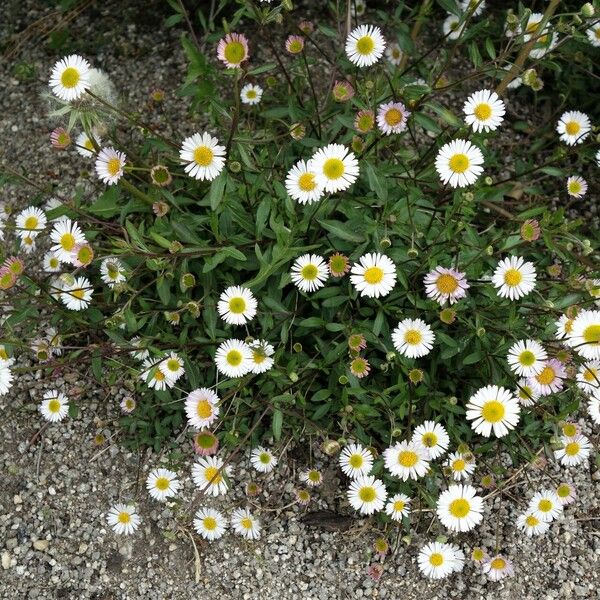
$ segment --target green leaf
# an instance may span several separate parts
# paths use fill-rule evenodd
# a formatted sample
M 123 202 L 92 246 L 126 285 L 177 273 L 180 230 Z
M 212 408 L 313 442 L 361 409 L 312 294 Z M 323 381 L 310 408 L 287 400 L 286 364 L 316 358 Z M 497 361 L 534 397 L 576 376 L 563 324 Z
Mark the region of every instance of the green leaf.
M 272 430 L 274 438 L 279 441 L 281 437 L 283 421 L 283 414 L 280 409 L 275 409 L 273 413 L 272 420 Z
M 120 209 L 117 205 L 120 198 L 120 188 L 117 186 L 109 186 L 105 192 L 99 197 L 97 201 L 87 208 L 89 212 L 95 215 L 106 218 L 112 217 L 120 212 Z
M 210 204 L 211 210 L 215 211 L 217 209 L 223 198 L 226 184 L 226 174 L 222 173 L 212 182 L 209 194 Z
M 362 243 L 365 239 L 363 235 L 358 234 L 356 231 L 352 231 L 344 224 L 338 221 L 328 220 L 318 220 L 318 223 L 325 229 L 340 239 L 355 243 Z

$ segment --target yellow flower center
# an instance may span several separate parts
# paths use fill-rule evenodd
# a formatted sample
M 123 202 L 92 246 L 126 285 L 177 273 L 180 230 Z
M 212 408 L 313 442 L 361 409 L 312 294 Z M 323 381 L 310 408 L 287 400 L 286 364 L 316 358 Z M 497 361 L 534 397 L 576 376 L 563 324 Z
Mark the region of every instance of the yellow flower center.
M 271 458 L 269 454 L 267 453 L 261 453 L 259 456 L 259 461 L 263 464 L 267 465 L 271 462 Z
M 207 167 L 212 164 L 214 154 L 212 150 L 206 146 L 198 146 L 194 151 L 193 157 L 196 164 L 203 167 Z
M 215 530 L 217 527 L 217 522 L 215 518 L 211 517 L 205 517 L 203 521 L 203 525 L 206 530 L 211 531 Z
M 60 411 L 61 405 L 59 400 L 57 399 L 52 399 L 48 404 L 48 410 L 52 413 L 56 413 Z
M 129 513 L 125 512 L 120 512 L 118 516 L 118 521 L 122 524 L 126 524 L 130 523 L 131 519 L 131 517 Z
M 308 264 L 301 268 L 300 274 L 304 280 L 312 281 L 316 279 L 318 275 L 318 268 L 313 264 Z
M 439 292 L 443 294 L 451 294 L 456 290 L 458 286 L 458 282 L 456 278 L 452 275 L 448 274 L 442 274 L 437 278 L 436 282 L 436 286 Z
M 476 106 L 473 111 L 475 116 L 478 120 L 483 121 L 488 120 L 492 115 L 492 109 L 490 105 L 486 103 L 481 103 Z
M 529 527 L 536 527 L 540 523 L 538 519 L 532 515 L 528 515 L 525 521 L 526 523 Z
M 431 432 L 428 432 L 422 435 L 422 444 L 427 447 L 431 448 L 435 446 L 438 442 L 438 437 L 435 433 Z
M 109 174 L 113 177 L 118 175 L 121 169 L 121 162 L 119 158 L 115 157 L 108 160 L 106 167 Z
M 511 287 L 515 287 L 521 283 L 523 279 L 521 272 L 514 268 L 510 268 L 505 272 L 504 276 L 504 280 L 505 284 Z
M 85 291 L 81 288 L 76 288 L 78 289 L 71 290 L 70 293 L 73 296 L 78 299 L 83 299 L 85 295 Z
M 237 350 L 230 350 L 226 356 L 226 362 L 230 365 L 235 367 L 240 365 L 242 361 L 243 357 L 241 352 Z
M 557 495 L 561 498 L 565 498 L 569 496 L 570 494 L 570 490 L 569 486 L 565 485 L 560 485 L 557 490 Z
M 61 84 L 66 88 L 70 89 L 76 87 L 80 80 L 80 73 L 76 68 L 72 67 L 67 67 L 61 75 Z
M 37 226 L 39 221 L 37 217 L 33 216 L 29 216 L 25 221 L 24 224 L 24 228 L 30 230 L 35 230 Z
M 335 158 L 330 158 L 325 161 L 323 167 L 323 172 L 325 176 L 329 179 L 333 180 L 338 179 L 344 175 L 345 169 L 344 163 L 341 159 Z
M 485 403 L 482 408 L 481 412 L 483 419 L 487 422 L 492 423 L 496 423 L 502 420 L 505 414 L 505 409 L 504 405 L 500 402 L 496 400 L 492 400 Z
M 536 376 L 536 380 L 542 385 L 548 385 L 554 381 L 555 377 L 555 372 L 551 366 L 545 366 L 543 370 Z
M 405 502 L 401 500 L 396 500 L 393 505 L 394 511 L 398 512 L 402 512 L 404 510 L 405 506 Z
M 582 187 L 580 182 L 576 180 L 574 180 L 570 182 L 569 183 L 568 189 L 571 194 L 577 194 L 581 192 Z
M 86 138 L 83 144 L 84 147 L 90 151 L 94 151 L 95 149 L 91 140 L 92 139 Z
M 243 61 L 246 55 L 246 52 L 244 46 L 241 42 L 235 41 L 231 41 L 226 44 L 224 50 L 224 55 L 227 61 L 231 64 L 237 65 Z
M 458 173 L 464 173 L 469 168 L 470 164 L 469 157 L 465 154 L 461 153 L 457 153 L 452 156 L 449 161 L 449 167 L 453 172 Z
M 158 381 L 164 381 L 166 377 L 161 371 L 157 369 L 154 375 L 154 379 Z
M 67 251 L 71 251 L 74 247 L 76 242 L 74 236 L 70 233 L 64 233 L 60 239 L 60 244 L 63 249 Z
M 432 553 L 429 558 L 429 561 L 432 566 L 437 567 L 441 566 L 443 564 L 444 560 L 443 555 L 440 553 Z
M 600 343 L 600 324 L 594 324 L 586 327 L 583 332 L 582 336 L 586 344 L 599 345 Z
M 235 314 L 239 314 L 243 313 L 246 309 L 246 301 L 241 297 L 236 297 L 229 300 L 229 308 L 230 312 Z
M 580 132 L 581 128 L 580 124 L 576 121 L 570 121 L 565 124 L 565 130 L 567 134 L 572 136 L 576 135 Z
M 89 246 L 84 246 L 79 249 L 77 254 L 77 258 L 82 265 L 87 265 L 91 263 L 93 256 L 93 252 Z
M 399 109 L 395 108 L 391 108 L 385 113 L 384 118 L 388 125 L 393 126 L 397 125 L 401 122 L 403 117 L 403 113 Z
M 459 498 L 452 501 L 449 506 L 449 510 L 452 515 L 456 518 L 464 518 L 469 514 L 470 510 L 470 504 L 465 498 Z
M 459 472 L 464 470 L 466 466 L 466 464 L 465 460 L 461 458 L 462 459 L 457 459 L 453 462 L 452 467 L 453 470 Z
M 245 517 L 240 521 L 240 525 L 245 529 L 252 529 L 252 521 L 249 517 Z
M 418 460 L 418 456 L 416 452 L 408 450 L 403 450 L 405 451 L 400 452 L 398 456 L 398 463 L 402 466 L 406 468 L 410 468 L 417 464 Z
M 524 366 L 532 366 L 536 362 L 536 358 L 533 352 L 526 350 L 520 354 L 518 359 L 520 364 Z
M 364 460 L 362 456 L 359 454 L 354 454 L 350 456 L 349 461 L 349 465 L 355 469 L 361 468 L 363 464 Z
M 257 97 L 257 93 L 255 90 L 251 89 L 252 90 L 248 90 L 246 93 L 248 99 L 254 99 Z
M 317 185 L 315 179 L 315 174 L 306 172 L 301 175 L 298 180 L 298 186 L 302 191 L 307 192 L 313 191 Z
M 565 447 L 565 454 L 569 456 L 575 456 L 579 453 L 580 449 L 580 444 L 577 442 L 572 441 L 574 442 L 569 442 Z
M 405 342 L 410 345 L 415 345 L 419 344 L 422 340 L 422 334 L 418 331 L 413 329 L 405 332 L 404 337 Z
M 500 558 L 496 558 L 491 561 L 490 566 L 492 569 L 497 570 L 503 570 L 506 566 L 506 562 L 504 559 Z
M 167 361 L 167 369 L 174 372 L 178 371 L 180 367 L 180 364 L 178 360 L 174 358 L 172 358 Z
M 368 283 L 372 285 L 378 284 L 383 280 L 384 276 L 384 270 L 377 266 L 373 266 L 366 269 L 363 274 L 364 280 Z
M 372 487 L 368 486 L 366 487 L 362 487 L 359 492 L 359 497 L 362 502 L 368 503 L 373 502 L 376 498 L 376 490 Z
M 204 476 L 206 481 L 211 483 L 213 485 L 217 485 L 222 481 L 222 477 L 219 471 L 219 469 L 213 466 L 210 466 L 206 468 Z
M 584 371 L 583 373 L 583 377 L 586 382 L 590 382 L 590 383 L 595 381 L 599 378 L 598 375 L 597 369 L 586 366 Z
M 358 40 L 357 39 L 356 45 L 356 49 L 359 54 L 364 55 L 368 55 L 373 52 L 375 47 L 375 43 L 372 37 L 368 36 L 364 36 Z
M 539 511 L 546 513 L 547 512 L 551 511 L 553 507 L 553 505 L 551 501 L 547 499 L 543 499 L 539 501 L 538 506 Z
M 572 437 L 576 435 L 577 433 L 577 428 L 574 424 L 570 423 L 568 423 L 563 426 L 563 434 L 568 437 Z
M 165 477 L 160 477 L 156 479 L 155 486 L 158 490 L 163 491 L 165 491 L 169 489 L 169 480 Z

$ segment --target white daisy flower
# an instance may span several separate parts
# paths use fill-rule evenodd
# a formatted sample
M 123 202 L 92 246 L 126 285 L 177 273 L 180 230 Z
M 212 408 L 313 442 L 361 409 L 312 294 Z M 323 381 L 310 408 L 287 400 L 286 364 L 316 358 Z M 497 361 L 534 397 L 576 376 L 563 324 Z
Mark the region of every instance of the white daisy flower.
M 410 358 L 417 358 L 427 355 L 431 351 L 435 339 L 435 335 L 429 325 L 420 319 L 403 319 L 394 330 L 392 334 L 392 339 L 394 346 L 398 352 Z
M 493 286 L 498 289 L 498 295 L 511 300 L 517 300 L 527 295 L 535 288 L 536 280 L 536 273 L 534 265 L 530 262 L 525 262 L 522 257 L 510 256 L 499 262 L 492 277 Z
M 225 159 L 226 147 L 219 145 L 218 140 L 206 133 L 197 133 L 192 136 L 187 138 L 183 141 L 180 153 L 180 159 L 186 164 L 184 168 L 186 173 L 193 178 L 200 180 L 214 180 L 221 172 L 225 164 Z
M 471 95 L 464 104 L 463 111 L 465 115 L 465 122 L 472 127 L 475 132 L 486 131 L 493 131 L 497 129 L 504 119 L 505 109 L 504 103 L 495 92 L 488 90 L 481 90 Z
M 109 526 L 118 534 L 122 534 L 129 535 L 134 533 L 141 523 L 141 519 L 137 513 L 135 507 L 130 504 L 117 504 L 111 507 L 107 515 L 107 521 Z
M 361 514 L 370 515 L 375 512 L 383 509 L 387 496 L 387 492 L 383 482 L 371 476 L 361 476 L 351 482 L 347 494 L 349 503 L 354 509 L 359 511 Z
M 461 532 L 469 531 L 479 524 L 483 517 L 483 499 L 477 495 L 476 489 L 472 486 L 459 484 L 449 486 L 448 490 L 441 493 L 437 503 L 437 513 L 438 517 L 444 526 L 452 531 Z
M 247 288 L 240 286 L 229 286 L 221 295 L 217 307 L 219 313 L 221 317 L 226 323 L 236 325 L 242 325 L 253 319 L 257 311 L 257 302 L 251 291 Z
M 386 135 L 401 133 L 407 128 L 407 120 L 411 113 L 407 109 L 403 103 L 391 101 L 379 106 L 377 116 L 377 123 L 381 131 Z
M 175 382 L 184 375 L 185 369 L 183 359 L 174 352 L 170 352 L 168 356 L 163 359 L 157 366 L 169 381 Z
M 397 42 L 391 42 L 386 49 L 385 53 L 387 60 L 393 65 L 398 67 L 401 63 L 403 54 L 401 48 Z
M 573 321 L 572 326 L 572 330 L 568 338 L 567 342 L 579 355 L 588 360 L 600 360 L 600 310 L 582 310 Z
M 482 570 L 490 580 L 497 581 L 510 576 L 514 575 L 514 569 L 511 561 L 500 555 L 488 558 L 482 565 Z
M 577 386 L 589 395 L 597 395 L 600 390 L 600 361 L 589 361 L 580 366 L 577 375 Z
M 561 390 L 563 386 L 563 382 L 566 376 L 566 372 L 561 362 L 556 359 L 550 359 L 544 364 L 544 368 L 537 375 L 533 376 L 528 379 L 529 384 L 538 395 L 545 396 Z
M 122 152 L 118 151 L 111 147 L 107 147 L 100 150 L 95 162 L 95 169 L 98 176 L 101 180 L 108 185 L 112 185 L 118 182 L 123 175 L 123 170 L 126 163 L 126 155 Z
M 562 516 L 563 508 L 559 498 L 553 490 L 545 489 L 536 493 L 531 500 L 528 507 L 528 512 L 541 521 L 546 522 L 550 522 Z
M 206 540 L 211 541 L 221 538 L 224 534 L 228 524 L 226 518 L 220 511 L 210 508 L 200 508 L 195 514 L 194 523 L 194 527 L 197 533 Z
M 426 275 L 424 279 L 425 290 L 428 297 L 438 302 L 442 306 L 447 302 L 453 304 L 466 296 L 466 290 L 470 287 L 467 282 L 465 274 L 456 270 L 438 266 Z
M 560 136 L 560 139 L 568 145 L 574 145 L 582 143 L 588 135 L 591 130 L 591 125 L 589 117 L 584 113 L 577 111 L 566 111 L 559 119 L 556 130 Z
M 396 266 L 390 258 L 380 253 L 368 253 L 360 257 L 359 261 L 352 266 L 350 278 L 351 282 L 360 294 L 364 296 L 377 298 L 387 296 L 392 290 L 396 283 Z
M 528 378 L 519 380 L 517 390 L 514 391 L 515 396 L 522 406 L 527 407 L 534 405 L 537 400 L 539 399 L 540 395 L 529 382 Z
M 449 444 L 449 437 L 445 428 L 439 423 L 432 421 L 425 421 L 415 429 L 411 441 L 423 446 L 428 449 L 430 459 L 433 460 L 441 456 L 447 451 Z
M 588 184 L 582 177 L 578 176 L 570 176 L 567 180 L 567 191 L 568 195 L 575 198 L 579 198 L 583 197 L 586 193 L 588 188 Z
M 227 376 L 232 378 L 244 376 L 253 369 L 252 350 L 245 342 L 235 339 L 230 339 L 220 344 L 215 353 L 215 363 L 218 371 Z
M 278 461 L 271 451 L 261 446 L 251 450 L 250 461 L 255 470 L 262 473 L 269 473 L 274 469 Z
M 125 270 L 123 265 L 118 258 L 111 257 L 103 260 L 100 266 L 100 272 L 102 281 L 107 284 L 110 288 L 114 288 L 117 285 L 126 281 Z
M 22 238 L 27 237 L 34 239 L 39 233 L 43 231 L 47 223 L 47 219 L 45 213 L 40 209 L 36 207 L 28 207 L 16 215 L 15 224 L 17 235 Z
M 410 509 L 409 505 L 411 501 L 409 497 L 402 493 L 398 493 L 389 499 L 385 507 L 386 512 L 394 521 L 400 521 L 410 513 Z
M 229 486 L 225 478 L 231 476 L 231 469 L 229 466 L 225 467 L 222 458 L 215 456 L 205 456 L 200 458 L 194 464 L 192 468 L 192 478 L 195 485 L 205 494 L 216 496 L 223 495 L 227 493 Z
M 259 86 L 254 84 L 248 83 L 241 89 L 240 96 L 242 103 L 249 105 L 254 105 L 258 104 L 261 100 L 263 93 L 263 89 Z
M 154 359 L 150 358 L 146 358 L 143 362 L 142 367 L 139 377 L 149 388 L 161 391 L 173 387 L 175 382 L 166 377 L 159 367 L 159 363 Z
M 130 345 L 137 349 L 130 352 L 130 355 L 137 360 L 142 361 L 149 357 L 149 350 L 142 346 L 143 342 L 139 336 L 134 336 L 130 341 Z
M 458 572 L 462 571 L 465 560 L 464 553 L 454 544 L 436 542 L 432 542 L 420 549 L 417 561 L 420 571 L 427 577 L 431 579 L 442 579 L 454 572 Z
M 51 240 L 54 244 L 51 249 L 62 262 L 71 263 L 72 259 L 72 253 L 76 246 L 82 244 L 86 244 L 86 238 L 76 222 L 64 217 L 54 223 L 50 236 Z
M 339 459 L 339 463 L 343 473 L 349 477 L 354 479 L 361 476 L 365 476 L 369 474 L 373 465 L 373 455 L 369 450 L 358 444 L 350 444 L 342 449 Z
M 91 139 L 85 131 L 82 131 L 78 136 L 75 141 L 75 147 L 78 153 L 85 158 L 89 158 L 95 155 L 96 151 L 93 143 Z M 101 147 L 102 142 L 101 138 L 94 133 L 94 140 L 99 147 Z
M 312 158 L 308 163 L 307 167 L 310 172 L 314 172 L 317 184 L 320 188 L 326 192 L 333 193 L 348 189 L 355 181 L 359 174 L 359 167 L 355 154 L 343 145 L 339 144 L 330 144 L 316 151 Z
M 159 501 L 166 501 L 166 499 L 176 495 L 181 485 L 176 473 L 167 469 L 159 468 L 154 470 L 149 474 L 146 482 L 146 486 L 151 497 Z
M 8 361 L 2 360 L 0 363 L 0 396 L 5 395 L 12 386 L 13 384 L 14 375 L 10 369 L 10 365 Z
M 200 430 L 211 425 L 217 418 L 219 414 L 219 405 L 220 400 L 217 394 L 208 388 L 198 388 L 189 393 L 185 401 L 184 407 L 190 427 Z
M 474 461 L 467 461 L 464 455 L 458 452 L 450 454 L 444 465 L 452 471 L 452 476 L 455 481 L 460 481 L 463 479 L 467 479 L 474 471 L 476 466 Z
M 544 367 L 548 357 L 545 349 L 537 342 L 533 340 L 521 340 L 512 345 L 507 356 L 507 360 L 513 372 L 519 375 L 529 377 L 540 373 Z
M 559 320 L 554 323 L 557 329 L 556 338 L 559 340 L 566 338 L 571 334 L 572 330 L 573 319 L 571 319 L 566 315 L 562 315 Z
M 89 305 L 92 299 L 93 289 L 89 280 L 85 277 L 76 277 L 71 285 L 62 288 L 60 298 L 63 303 L 68 309 L 77 311 L 86 309 Z
M 320 486 L 323 480 L 322 473 L 318 470 L 313 468 L 302 471 L 299 475 L 299 480 L 304 483 L 310 487 L 316 487 Z
M 261 532 L 261 525 L 259 520 L 251 514 L 248 509 L 238 509 L 240 508 L 234 510 L 231 516 L 231 525 L 234 531 L 245 538 L 251 540 L 256 540 L 260 538 Z
M 311 204 L 316 202 L 323 196 L 323 190 L 316 177 L 316 173 L 308 167 L 308 163 L 304 160 L 300 160 L 291 168 L 286 177 L 285 186 L 289 196 L 301 204 Z
M 597 22 L 592 25 L 586 30 L 586 34 L 590 42 L 593 46 L 600 47 L 600 22 Z
M 419 477 L 423 477 L 429 470 L 429 450 L 420 444 L 414 442 L 402 441 L 386 449 L 383 453 L 384 462 L 385 466 L 391 474 L 400 478 L 404 481 L 411 479 L 417 480 Z
M 361 25 L 350 32 L 346 40 L 345 51 L 350 61 L 355 65 L 359 67 L 364 67 L 373 65 L 380 59 L 384 52 L 386 45 L 385 40 L 379 28 L 371 25 Z
M 55 390 L 49 390 L 44 393 L 43 400 L 40 405 L 39 409 L 42 415 L 47 421 L 56 422 L 63 420 L 67 416 L 69 408 L 68 399 L 66 395 Z
M 274 364 L 274 360 L 272 356 L 274 353 L 274 348 L 271 344 L 264 340 L 256 340 L 249 344 L 252 354 L 252 373 L 257 374 L 263 373 L 271 369 Z
M 321 257 L 315 254 L 305 254 L 296 259 L 290 273 L 292 281 L 302 292 L 313 292 L 324 286 L 324 282 L 329 278 L 329 272 L 325 260 Z
M 557 487 L 556 492 L 558 498 L 563 507 L 573 503 L 577 497 L 576 491 L 573 485 L 563 482 Z
M 486 4 L 485 0 L 460 0 L 460 7 L 464 14 L 465 13 L 470 12 L 472 17 L 478 16 L 482 13 L 484 9 Z
M 464 187 L 473 184 L 482 173 L 484 160 L 481 150 L 470 142 L 462 139 L 458 139 L 445 144 L 439 151 L 435 163 L 435 167 L 442 182 L 449 185 L 454 188 L 459 187 Z
M 88 61 L 77 55 L 70 55 L 56 62 L 52 70 L 49 85 L 53 94 L 62 100 L 69 102 L 76 100 L 81 97 L 89 86 L 89 75 L 90 65 Z
M 489 385 L 478 390 L 469 400 L 466 406 L 466 419 L 472 421 L 471 426 L 475 432 L 489 438 L 493 432 L 496 437 L 503 437 L 518 424 L 520 416 L 520 405 L 509 390 L 493 385 Z
M 466 23 L 461 24 L 461 20 L 458 16 L 454 15 L 448 15 L 444 21 L 442 27 L 444 36 L 445 36 L 450 40 L 454 41 L 460 38 L 466 27 Z
M 568 466 L 576 466 L 588 460 L 592 447 L 588 438 L 581 434 L 570 437 L 561 437 L 560 441 L 562 447 L 554 451 L 555 458 L 560 461 L 561 465 Z
M 518 516 L 516 524 L 517 528 L 525 532 L 528 537 L 532 537 L 546 533 L 550 527 L 550 523 L 546 521 L 542 521 L 531 512 L 526 512 Z

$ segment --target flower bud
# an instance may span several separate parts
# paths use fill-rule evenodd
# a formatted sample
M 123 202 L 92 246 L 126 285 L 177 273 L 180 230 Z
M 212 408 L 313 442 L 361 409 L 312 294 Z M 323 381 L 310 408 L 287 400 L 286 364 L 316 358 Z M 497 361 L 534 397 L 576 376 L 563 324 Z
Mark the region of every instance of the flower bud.
M 418 257 L 419 253 L 417 249 L 413 247 L 411 247 L 407 252 L 407 256 L 410 258 L 414 258 Z
M 391 238 L 385 237 L 380 240 L 380 246 L 382 249 L 386 249 L 390 247 L 392 243 L 390 239 Z
M 296 383 L 299 379 L 299 377 L 297 373 L 295 372 L 291 372 L 289 375 L 289 379 L 294 383 Z
M 338 382 L 342 385 L 346 385 L 348 382 L 348 378 L 344 375 L 343 375 L 339 377 Z
M 229 164 L 229 168 L 231 172 L 235 173 L 239 173 L 240 172 L 242 167 L 239 161 L 231 161 Z
M 194 288 L 196 284 L 195 276 L 191 273 L 184 273 L 181 277 L 180 282 L 180 286 L 183 291 Z
M 583 17 L 588 18 L 594 16 L 595 12 L 594 6 L 589 2 L 586 2 L 581 8 L 581 13 Z
M 300 352 L 301 352 L 303 348 L 301 343 L 297 343 L 299 342 L 295 343 L 294 342 L 293 349 L 294 351 L 299 353 Z
M 341 447 L 339 442 L 335 440 L 329 439 L 325 439 L 321 445 L 321 449 L 323 453 L 329 456 L 333 456 L 340 452 Z
M 169 251 L 171 254 L 175 254 L 179 252 L 183 249 L 183 245 L 178 241 L 176 240 L 171 242 L 169 247 Z

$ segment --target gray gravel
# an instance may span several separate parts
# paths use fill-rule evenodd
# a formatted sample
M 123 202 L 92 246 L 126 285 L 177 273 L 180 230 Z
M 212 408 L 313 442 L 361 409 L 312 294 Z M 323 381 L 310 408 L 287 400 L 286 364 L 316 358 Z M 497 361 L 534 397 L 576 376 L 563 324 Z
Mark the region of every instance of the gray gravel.
M 512 599 L 597 598 L 600 585 L 600 515 L 599 472 L 596 468 L 564 470 L 552 465 L 545 474 L 532 470 L 528 475 L 538 488 L 564 479 L 575 484 L 579 497 L 544 538 L 529 539 L 515 531 L 513 523 L 529 496 L 519 488 L 512 489 L 513 499 L 488 501 L 483 525 L 470 534 L 452 537 L 467 553 L 478 544 L 492 550 L 496 542 L 515 563 L 516 577 L 497 584 L 487 581 L 470 562 L 462 573 L 438 583 L 421 578 L 415 563 L 419 546 L 443 532 L 434 525 L 428 535 L 393 531 L 386 533 L 395 551 L 384 560 L 384 574 L 379 582 L 371 581 L 366 568 L 375 561 L 372 542 L 381 535 L 373 521 L 357 519 L 349 531 L 329 532 L 305 526 L 300 520 L 305 509 L 293 506 L 280 510 L 292 501 L 296 472 L 304 466 L 288 448 L 274 474 L 257 478 L 264 492 L 255 500 L 264 528 L 261 540 L 250 544 L 230 534 L 210 545 L 193 535 L 197 551 L 188 535 L 191 513 L 202 503 L 190 479 L 191 450 L 184 446 L 184 458 L 174 465 L 186 483 L 180 499 L 167 507 L 151 500 L 143 488 L 147 471 L 169 460 L 149 453 L 132 454 L 118 446 L 119 403 L 124 390 L 112 389 L 107 398 L 74 372 L 63 372 L 44 382 L 36 371 L 21 376 L 12 393 L 1 398 L 0 462 L 3 474 L 0 496 L 0 598 L 133 599 L 186 599 L 206 594 L 213 598 L 284 600 L 289 598 L 318 599 L 391 598 L 416 599 Z M 101 42 L 94 63 L 108 70 L 130 105 L 146 102 L 150 90 L 159 86 L 168 92 L 161 124 L 166 127 L 185 118 L 186 103 L 173 95 L 185 68 L 175 31 L 159 31 L 140 23 L 124 27 L 114 3 L 104 8 L 102 16 L 83 14 L 70 25 L 72 38 L 94 35 Z M 7 87 L 0 97 L 0 163 L 25 168 L 38 183 L 76 180 L 83 162 L 52 152 L 48 143 L 49 127 L 39 95 L 55 56 L 40 45 L 20 57 L 37 68 L 38 78 L 27 82 L 14 77 L 13 64 L 0 63 L 0 81 Z M 309 509 L 328 508 L 351 514 L 343 496 L 344 486 L 334 460 L 315 452 L 316 465 L 325 471 L 325 482 Z M 45 427 L 36 407 L 45 389 L 57 388 L 76 398 L 81 410 L 79 417 Z M 143 521 L 140 530 L 128 540 L 115 535 L 105 526 L 107 508 L 119 500 L 136 500 Z M 4 4 L 10 17 L 0 24 L 0 37 L 49 11 L 31 1 L 24 4 L 12 0 Z M 235 488 L 223 500 L 206 502 L 226 510 L 245 504 L 243 485 L 253 476 L 245 459 L 234 466 Z M 2 199 L 24 201 L 24 188 L 9 188 Z M 100 447 L 93 442 L 99 431 L 110 441 Z M 587 435 L 589 425 L 581 421 Z M 25 358 L 17 366 L 27 366 Z

